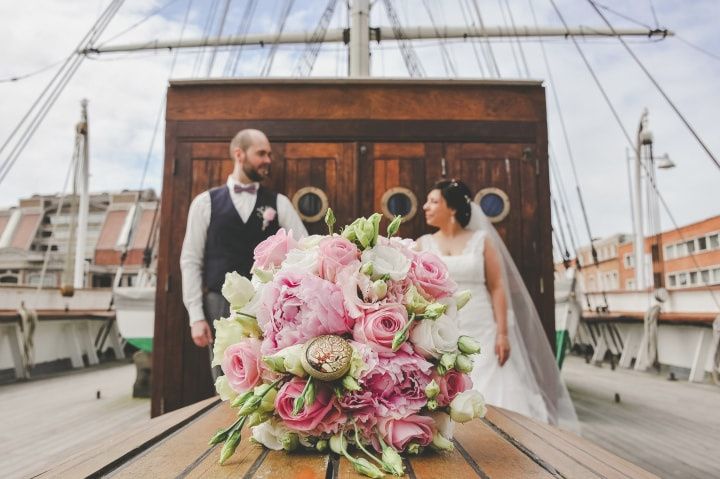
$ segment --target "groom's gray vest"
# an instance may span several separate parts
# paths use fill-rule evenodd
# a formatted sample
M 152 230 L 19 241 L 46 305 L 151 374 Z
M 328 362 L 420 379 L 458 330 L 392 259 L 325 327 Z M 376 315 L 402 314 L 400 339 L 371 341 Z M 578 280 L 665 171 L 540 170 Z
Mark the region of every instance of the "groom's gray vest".
M 253 260 L 253 251 L 258 244 L 278 231 L 279 225 L 277 214 L 263 231 L 263 220 L 261 211 L 263 207 L 271 207 L 277 211 L 277 194 L 266 189 L 261 186 L 257 191 L 256 200 L 253 210 L 246 223 L 242 221 L 238 212 L 234 205 L 227 185 L 210 189 L 211 207 L 211 216 L 207 232 L 204 256 L 203 281 L 206 290 L 220 293 L 226 273 L 235 271 L 244 276 L 249 278 Z

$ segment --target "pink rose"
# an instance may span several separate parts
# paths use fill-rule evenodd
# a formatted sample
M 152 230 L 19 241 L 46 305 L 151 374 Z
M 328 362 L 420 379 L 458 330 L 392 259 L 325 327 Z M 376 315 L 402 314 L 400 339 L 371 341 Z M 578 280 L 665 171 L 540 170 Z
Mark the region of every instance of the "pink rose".
M 321 277 L 333 283 L 339 270 L 352 264 L 356 264 L 359 260 L 360 253 L 357 247 L 352 243 L 346 239 L 340 236 L 334 236 L 325 238 L 319 242 L 319 256 L 318 265 Z
M 366 343 L 377 352 L 392 353 L 392 344 L 395 334 L 401 330 L 406 324 L 408 320 L 406 308 L 399 304 L 389 304 L 365 311 L 365 315 L 357 319 L 353 331 L 353 337 L 357 342 Z
M 268 223 L 273 221 L 275 218 L 277 213 L 275 209 L 271 207 L 268 207 L 263 210 L 262 218 L 263 217 L 264 222 Z
M 275 235 L 269 237 L 257 245 L 254 251 L 254 263 L 253 268 L 268 269 L 278 267 L 285 258 L 290 250 L 298 246 L 291 233 L 286 232 L 284 228 L 280 228 Z
M 381 354 L 375 368 L 368 372 L 366 376 L 360 380 L 360 384 L 367 390 L 372 392 L 377 401 L 376 416 L 381 417 L 390 417 L 401 418 L 418 412 L 428 402 L 424 391 L 431 378 L 432 364 L 415 353 L 400 350 L 394 354 Z
M 410 268 L 409 276 L 420 292 L 429 300 L 433 301 L 450 295 L 456 290 L 457 285 L 450 277 L 446 266 L 438 256 L 431 252 L 420 252 L 415 255 Z
M 253 338 L 247 338 L 226 348 L 221 366 L 222 370 L 226 377 L 231 388 L 238 393 L 244 393 L 259 384 L 263 370 L 260 351 L 261 341 Z
M 430 416 L 413 415 L 400 419 L 392 418 L 381 418 L 378 422 L 377 430 L 383 437 L 385 442 L 398 451 L 403 451 L 408 444 L 412 443 L 416 443 L 421 446 L 426 446 L 431 443 L 436 429 L 434 420 Z
M 440 391 L 437 397 L 438 405 L 442 407 L 449 405 L 452 400 L 459 394 L 473 387 L 472 379 L 466 374 L 457 371 L 453 369 L 448 371 L 444 376 L 440 376 L 434 373 L 433 378 L 440 387 Z
M 348 315 L 344 306 L 342 293 L 339 286 L 311 274 L 300 274 L 289 272 L 282 272 L 263 288 L 261 301 L 257 315 L 258 324 L 264 333 L 261 351 L 265 354 L 271 354 L 285 347 L 303 343 L 307 340 L 323 334 L 345 334 L 352 331 L 353 321 Z
M 346 416 L 339 408 L 335 400 L 333 392 L 329 386 L 320 382 L 315 381 L 316 393 L 315 400 L 311 405 L 307 405 L 295 415 L 292 414 L 295 399 L 301 394 L 306 384 L 306 380 L 295 377 L 279 390 L 275 400 L 276 413 L 283 421 L 285 426 L 296 431 L 306 432 L 312 435 L 327 433 L 335 433 L 346 420 Z

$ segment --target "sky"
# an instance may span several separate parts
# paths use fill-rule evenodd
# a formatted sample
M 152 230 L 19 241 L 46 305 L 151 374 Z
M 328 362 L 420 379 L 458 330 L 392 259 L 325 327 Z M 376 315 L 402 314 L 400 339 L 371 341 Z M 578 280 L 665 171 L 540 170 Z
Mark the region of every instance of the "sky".
M 0 186 L 0 208 L 16 205 L 19 198 L 61 192 L 73 153 L 75 123 L 79 120 L 81 98 L 89 99 L 91 191 L 151 188 L 161 191 L 164 125 L 161 110 L 169 78 L 207 77 L 210 53 L 196 50 L 177 54 L 166 52 L 119 53 L 87 57 Z M 570 39 L 545 39 L 544 43 L 554 83 L 550 81 L 538 40 L 517 42 L 495 41 L 491 44 L 503 79 L 526 78 L 523 56 L 532 79 L 542 80 L 546 87 L 551 154 L 558 165 L 577 241 L 585 245 L 588 237 L 581 218 L 574 177 L 553 95 L 557 95 L 568 133 L 570 147 L 594 238 L 632 231 L 627 166 L 627 142 Z M 720 157 L 717 117 L 720 110 L 720 34 L 715 23 L 720 16 L 720 3 L 716 0 L 605 0 L 601 3 L 632 20 L 601 9 L 615 27 L 659 26 L 674 31 L 678 36 L 660 41 L 631 38 L 627 42 L 714 153 Z M 618 112 L 625 128 L 634 136 L 641 113 L 647 107 L 656 155 L 668 154 L 677 167 L 658 172 L 658 186 L 677 223 L 683 225 L 720 214 L 720 172 L 616 39 L 578 40 Z M 110 0 L 34 0 L 32 2 L 0 2 L 0 129 L 0 141 L 4 142 L 56 71 L 108 4 Z M 160 40 L 202 38 L 214 2 L 210 0 L 126 0 L 96 44 L 106 45 Z M 481 54 L 477 61 L 471 41 L 447 41 L 445 60 L 439 41 L 412 42 L 428 77 L 487 78 L 489 66 Z M 517 26 L 533 26 L 532 5 L 541 26 L 562 26 L 549 0 L 477 0 L 485 25 L 506 26 L 512 18 Z M 403 25 L 450 25 L 466 26 L 468 0 L 392 0 Z M 373 76 L 408 77 L 397 44 L 389 41 L 371 45 Z M 328 1 L 324 0 L 295 0 L 284 31 L 313 31 Z M 347 53 L 345 45 L 323 45 L 312 76 L 347 76 Z M 602 27 L 603 23 L 586 0 L 555 0 L 569 26 Z M 285 0 L 260 0 L 248 28 L 253 33 L 275 33 Z M 244 48 L 235 76 L 260 76 L 270 48 Z M 269 75 L 290 76 L 302 51 L 301 46 L 285 46 L 277 50 Z M 248 0 L 230 0 L 223 33 L 234 34 L 240 25 Z M 209 75 L 217 78 L 229 72 L 236 50 L 218 51 Z M 389 25 L 382 1 L 374 1 L 370 26 Z M 340 1 L 330 25 L 335 28 L 347 26 L 346 2 Z M 673 224 L 663 212 L 662 229 L 669 229 Z M 19 81 L 6 80 L 43 70 Z M 153 130 L 159 117 L 159 128 L 153 145 Z M 145 163 L 149 161 L 146 179 L 142 180 Z M 218 31 L 217 15 L 211 29 Z M 7 150 L 0 155 L 0 163 L 7 157 Z

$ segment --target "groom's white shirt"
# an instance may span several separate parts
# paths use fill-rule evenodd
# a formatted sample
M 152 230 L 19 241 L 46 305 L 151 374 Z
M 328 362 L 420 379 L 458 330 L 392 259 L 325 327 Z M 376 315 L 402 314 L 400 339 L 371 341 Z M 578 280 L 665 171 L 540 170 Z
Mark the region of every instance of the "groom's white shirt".
M 182 276 L 182 283 L 183 301 L 188 312 L 190 323 L 205 319 L 202 303 L 202 273 L 204 261 L 204 253 L 211 213 L 211 201 L 209 191 L 205 191 L 197 196 L 192 202 L 189 209 L 186 234 L 184 240 L 180 260 Z M 277 214 L 280 227 L 292 230 L 294 238 L 298 240 L 308 235 L 307 231 L 289 199 L 284 195 L 277 193 Z M 257 194 L 245 192 L 235 193 L 234 185 L 249 186 L 235 181 L 232 177 L 228 177 L 226 185 L 229 190 L 231 199 L 243 222 L 247 222 L 255 206 Z

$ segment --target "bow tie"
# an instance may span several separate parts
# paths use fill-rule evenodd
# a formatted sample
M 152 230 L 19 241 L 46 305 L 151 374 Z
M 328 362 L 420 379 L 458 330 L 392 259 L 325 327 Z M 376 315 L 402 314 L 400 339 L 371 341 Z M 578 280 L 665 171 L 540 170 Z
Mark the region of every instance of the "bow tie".
M 245 192 L 251 194 L 255 194 L 257 191 L 257 186 L 256 184 L 252 184 L 245 186 L 240 185 L 235 183 L 234 188 L 234 192 L 238 194 L 241 193 Z

